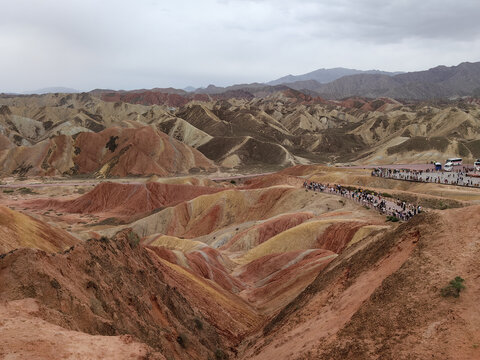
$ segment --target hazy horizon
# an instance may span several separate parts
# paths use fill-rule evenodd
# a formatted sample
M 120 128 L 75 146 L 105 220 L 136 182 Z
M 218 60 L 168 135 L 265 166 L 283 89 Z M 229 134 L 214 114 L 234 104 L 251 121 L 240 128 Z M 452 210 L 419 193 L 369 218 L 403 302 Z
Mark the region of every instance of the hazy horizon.
M 257 82 L 267 82 L 289 74 L 299 75 L 323 68 L 341 67 L 362 70 L 402 71 L 406 72 L 424 70 L 440 65 L 451 66 L 480 60 L 480 24 L 476 19 L 480 6 L 477 1 L 465 0 L 455 2 L 430 0 L 419 3 L 409 0 L 391 4 L 376 0 L 341 0 L 332 4 L 326 1 L 248 0 L 207 0 L 201 3 L 190 0 L 180 0 L 174 3 L 150 0 L 130 1 L 97 1 L 20 0 L 4 5 L 0 36 L 4 50 L 1 59 L 0 92 L 25 92 L 50 87 L 66 87 L 84 91 L 100 88 L 119 89 L 207 87 L 210 83 L 219 86 Z
M 173 88 L 183 90 L 191 87 L 195 89 L 202 89 L 206 88 L 211 85 L 220 87 L 224 87 L 236 85 L 256 83 L 261 83 L 258 81 L 254 81 L 247 83 L 232 83 L 221 85 L 209 83 L 210 84 L 203 85 L 196 87 L 192 85 L 189 85 L 181 87 L 176 87 L 168 85 L 164 86 L 141 87 L 125 88 L 118 88 L 100 87 L 88 89 L 80 89 L 61 85 L 45 86 L 41 88 L 33 89 L 27 89 L 17 93 L 20 94 L 24 94 L 33 93 L 37 91 L 45 90 L 55 88 L 63 88 L 80 92 L 87 92 L 92 91 L 98 89 L 105 89 L 119 91 L 126 91 L 143 89 L 166 88 Z M 293 74 L 287 73 L 278 77 L 278 78 L 262 81 L 262 83 L 266 83 L 277 79 L 286 76 L 292 75 L 296 76 L 306 74 L 318 70 L 324 69 L 326 70 L 338 68 L 343 68 L 341 67 L 335 67 L 333 68 L 319 68 L 299 74 Z M 371 69 L 353 69 L 351 70 L 368 71 L 387 71 L 382 69 Z M 447 65 L 439 64 L 435 66 L 455 66 L 460 64 Z M 412 71 L 420 71 L 427 70 L 429 69 L 420 69 Z M 462 61 L 465 62 L 475 62 L 473 61 Z M 391 72 L 398 72 L 396 71 L 388 71 Z M 9 93 L 8 91 L 3 93 Z

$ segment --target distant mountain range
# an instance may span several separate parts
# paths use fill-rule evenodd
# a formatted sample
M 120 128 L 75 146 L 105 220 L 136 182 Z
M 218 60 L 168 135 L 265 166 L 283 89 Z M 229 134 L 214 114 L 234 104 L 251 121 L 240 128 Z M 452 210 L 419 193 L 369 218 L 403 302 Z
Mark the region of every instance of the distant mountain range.
M 402 74 L 402 72 L 389 72 L 378 70 L 370 70 L 364 71 L 360 70 L 339 67 L 335 68 L 327 69 L 322 68 L 305 74 L 299 75 L 288 75 L 280 78 L 276 80 L 271 81 L 266 84 L 271 85 L 276 85 L 293 83 L 301 81 L 308 81 L 313 80 L 321 84 L 329 83 L 345 76 L 360 74 L 368 74 L 383 75 L 392 76 Z
M 408 72 L 404 73 L 373 70 L 364 71 L 344 68 L 320 69 L 301 75 L 290 75 L 265 83 L 238 84 L 225 87 L 211 86 L 195 89 L 191 86 L 184 89 L 165 88 L 143 89 L 123 91 L 100 89 L 92 90 L 90 93 L 103 96 L 108 93 L 110 97 L 116 97 L 118 101 L 123 101 L 124 97 L 133 97 L 137 99 L 139 94 L 149 94 L 150 99 L 141 100 L 140 103 L 154 103 L 165 101 L 156 99 L 167 94 L 170 98 L 175 95 L 179 104 L 193 100 L 200 100 L 210 97 L 227 99 L 231 97 L 249 99 L 253 97 L 264 97 L 276 92 L 291 89 L 299 91 L 311 97 L 321 97 L 327 99 L 341 99 L 358 96 L 368 98 L 390 97 L 395 99 L 414 100 L 425 100 L 455 98 L 467 96 L 480 97 L 480 62 L 464 62 L 456 66 L 438 66 L 424 71 Z M 66 93 L 79 93 L 75 89 L 60 87 L 51 87 L 22 93 L 25 94 Z
M 344 68 L 322 69 L 298 76 L 288 75 L 279 79 L 265 83 L 258 83 L 234 85 L 226 87 L 218 87 L 214 85 L 210 85 L 206 88 L 194 90 L 198 94 L 223 94 L 234 91 L 237 95 L 240 91 L 250 93 L 257 97 L 287 88 L 297 90 L 311 96 L 319 96 L 328 99 L 343 99 L 348 97 L 357 96 L 369 98 L 389 97 L 394 99 L 417 100 L 425 100 L 455 98 L 466 96 L 480 96 L 480 62 L 464 62 L 456 66 L 439 66 L 423 71 L 400 73 L 402 72 L 388 72 L 377 70 L 364 71 Z
M 439 66 L 423 71 L 400 73 L 402 72 L 388 72 L 377 70 L 362 71 L 353 69 L 338 68 L 330 69 L 321 69 L 305 74 L 296 76 L 290 75 L 263 84 L 261 83 L 244 84 L 221 87 L 210 85 L 206 88 L 195 90 L 195 93 L 212 95 L 233 92 L 237 94 L 241 91 L 250 93 L 257 97 L 287 88 L 297 90 L 311 96 L 318 96 L 328 99 L 342 99 L 355 96 L 370 98 L 388 97 L 396 99 L 415 100 L 425 100 L 455 98 L 466 96 L 480 96 L 480 62 L 464 62 L 456 66 Z
M 375 73 L 362 73 L 344 76 L 328 83 L 321 83 L 313 78 L 309 79 L 302 75 L 306 79 L 284 84 L 293 89 L 313 91 L 319 95 L 328 99 L 339 99 L 354 96 L 359 96 L 372 98 L 385 97 L 400 99 L 422 100 L 468 96 L 480 96 L 480 62 L 464 62 L 454 67 L 438 66 L 428 70 L 387 75 L 381 72 Z
M 38 94 L 38 95 L 50 93 L 79 93 L 79 91 L 75 89 L 64 87 L 46 87 L 48 88 L 37 89 L 39 90 L 27 91 L 23 92 L 24 95 Z

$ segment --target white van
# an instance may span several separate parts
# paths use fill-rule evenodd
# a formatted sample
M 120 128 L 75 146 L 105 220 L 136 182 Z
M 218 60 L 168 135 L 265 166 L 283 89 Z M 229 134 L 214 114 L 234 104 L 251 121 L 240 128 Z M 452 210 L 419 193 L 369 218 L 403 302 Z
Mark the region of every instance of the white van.
M 477 159 L 474 163 L 474 167 L 476 172 L 480 172 L 480 159 Z
M 454 167 L 454 164 L 452 162 L 448 161 L 447 161 L 444 166 L 444 171 L 452 171 Z

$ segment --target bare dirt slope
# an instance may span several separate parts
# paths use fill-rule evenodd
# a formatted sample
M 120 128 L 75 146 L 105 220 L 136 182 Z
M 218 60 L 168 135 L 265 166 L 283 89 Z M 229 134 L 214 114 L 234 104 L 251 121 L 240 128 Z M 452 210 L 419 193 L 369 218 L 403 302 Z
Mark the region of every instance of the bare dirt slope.
M 346 252 L 334 260 L 317 279 L 265 328 L 263 339 L 247 350 L 243 358 L 286 358 L 297 359 L 318 358 L 341 359 L 429 359 L 433 357 L 448 359 L 477 359 L 479 341 L 478 312 L 475 306 L 479 284 L 479 268 L 475 260 L 478 255 L 480 239 L 478 235 L 479 207 L 475 206 L 421 216 L 352 253 Z M 466 289 L 458 299 L 441 297 L 440 292 L 456 275 L 465 278 Z M 467 213 L 469 221 L 460 221 Z
M 134 175 L 159 175 L 163 176 L 183 173 L 187 173 L 193 169 L 197 171 L 211 169 L 215 169 L 214 164 L 198 151 L 185 144 L 171 138 L 163 133 L 148 126 L 131 129 L 112 127 L 98 133 L 88 132 L 83 132 L 74 137 L 65 135 L 56 136 L 32 146 L 21 146 L 9 148 L 0 152 L 0 165 L 3 175 L 35 176 L 50 175 L 91 175 L 103 177 Z
M 113 335 L 130 334 L 167 356 L 183 359 L 203 359 L 212 355 L 215 349 L 235 346 L 242 334 L 250 329 L 255 328 L 259 318 L 246 304 L 212 284 L 207 284 L 178 267 L 166 262 L 150 251 L 138 245 L 138 238 L 126 230 L 111 241 L 89 241 L 61 254 L 49 254 L 28 249 L 19 250 L 2 257 L 0 261 L 0 276 L 3 285 L 0 294 L 1 302 L 34 298 L 42 305 L 38 315 L 46 321 L 67 329 L 80 331 L 95 335 Z M 223 309 L 221 314 L 212 312 L 213 309 Z
M 6 317 L 0 328 L 0 350 L 3 355 L 48 356 L 61 337 L 49 340 L 53 333 L 71 337 L 57 346 L 65 357 L 85 356 L 162 358 L 183 359 L 312 359 L 431 359 L 475 359 L 478 355 L 479 334 L 477 305 L 480 273 L 476 260 L 478 256 L 479 190 L 388 180 L 369 176 L 369 170 L 300 165 L 268 175 L 214 181 L 206 176 L 173 178 L 121 179 L 106 183 L 91 180 L 40 182 L 28 179 L 17 185 L 7 181 L 0 202 L 18 211 L 4 208 L 4 232 L 0 234 L 0 244 L 7 246 L 0 256 L 0 313 Z M 386 217 L 345 197 L 305 190 L 302 186 L 304 179 L 360 187 L 422 205 L 426 211 L 405 223 L 386 222 Z M 466 287 L 458 298 L 441 296 L 440 290 L 457 276 L 464 278 Z M 113 216 L 134 222 L 127 225 L 107 220 Z M 34 327 L 40 328 L 41 336 L 27 334 Z M 29 241 L 15 238 L 11 234 L 24 235 Z M 20 349 L 22 342 L 36 344 Z
M 26 203 L 27 206 L 34 209 L 54 209 L 62 212 L 84 214 L 95 214 L 104 218 L 114 218 L 120 221 L 129 222 L 145 216 L 154 210 L 157 210 L 172 206 L 184 201 L 192 199 L 201 195 L 214 193 L 222 190 L 222 188 L 214 187 L 198 186 L 178 184 L 164 184 L 156 182 L 148 182 L 144 184 L 125 184 L 109 182 L 103 182 L 97 186 L 91 191 L 75 199 L 62 201 L 60 200 L 41 199 Z
M 40 316 L 40 306 L 38 302 L 32 299 L 23 299 L 7 302 L 0 306 L 0 314 L 1 318 L 0 335 L 2 339 L 0 343 L 0 357 L 7 359 L 28 359 L 49 360 L 54 358 L 71 359 L 106 359 L 110 360 L 119 359 L 150 359 L 165 360 L 164 356 L 143 343 L 141 343 L 130 335 L 108 336 L 90 335 L 82 332 L 69 330 L 43 320 Z
M 62 251 L 80 242 L 67 232 L 49 225 L 32 217 L 10 209 L 0 205 L 0 255 L 19 248 L 33 248 L 49 252 L 53 252 Z

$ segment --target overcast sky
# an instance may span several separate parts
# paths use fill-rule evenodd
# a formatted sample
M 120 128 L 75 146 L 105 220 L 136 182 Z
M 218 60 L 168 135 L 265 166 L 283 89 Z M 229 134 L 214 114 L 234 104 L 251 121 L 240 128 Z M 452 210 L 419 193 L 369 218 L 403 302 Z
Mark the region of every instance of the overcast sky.
M 441 64 L 450 66 L 465 61 L 480 62 L 480 0 L 214 0 L 13 0 L 1 0 L 0 37 L 0 91 L 18 92 L 53 86 L 64 86 L 84 90 L 96 88 L 126 89 L 164 87 L 206 86 L 211 83 L 222 86 L 240 83 L 269 81 L 288 74 L 301 74 L 321 68 L 344 67 L 366 70 L 408 71 L 423 70 Z

